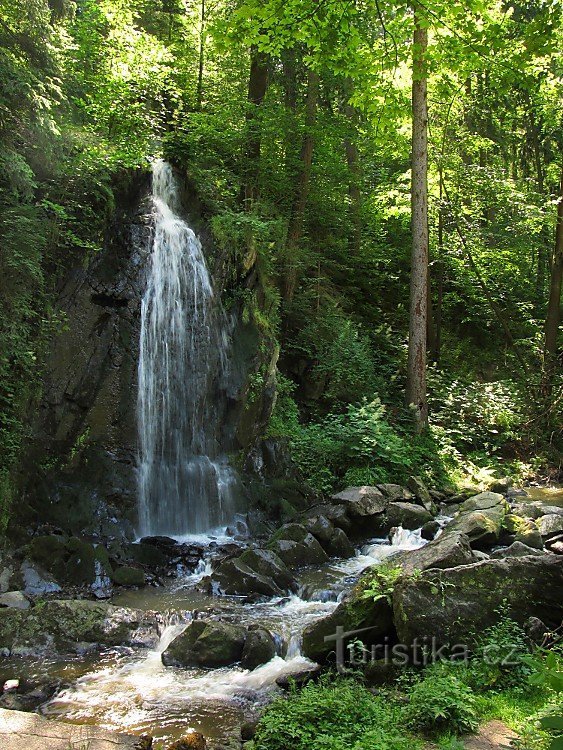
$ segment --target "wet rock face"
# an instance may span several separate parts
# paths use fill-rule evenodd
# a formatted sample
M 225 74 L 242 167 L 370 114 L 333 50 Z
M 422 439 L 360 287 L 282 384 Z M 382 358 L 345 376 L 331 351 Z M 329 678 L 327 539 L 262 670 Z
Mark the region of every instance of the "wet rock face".
M 141 303 L 145 288 L 152 241 L 153 215 L 149 172 L 139 171 L 124 178 L 114 189 L 116 209 L 107 231 L 103 249 L 96 254 L 88 267 L 71 268 L 61 284 L 58 302 L 67 324 L 49 345 L 49 356 L 45 364 L 44 393 L 34 431 L 37 436 L 28 456 L 30 479 L 26 494 L 30 507 L 20 508 L 19 526 L 35 528 L 37 518 L 76 536 L 86 533 L 96 540 L 115 540 L 122 545 L 134 540 L 137 511 L 136 463 L 137 459 L 137 372 L 139 353 Z M 219 405 L 221 434 L 214 437 L 226 453 L 247 452 L 257 443 L 267 425 L 275 396 L 275 366 L 278 354 L 274 340 L 252 321 L 243 320 L 242 307 L 230 309 L 230 372 L 228 384 L 210 383 L 209 399 Z M 239 278 L 228 252 L 220 254 L 214 246 L 193 190 L 185 186 L 183 200 L 191 225 L 201 234 L 207 260 L 218 289 L 226 287 L 226 279 Z M 48 463 L 56 466 L 46 478 L 36 476 L 35 467 Z M 247 268 L 240 285 L 258 284 L 255 273 L 250 281 Z M 264 461 L 268 470 L 273 458 L 265 447 Z

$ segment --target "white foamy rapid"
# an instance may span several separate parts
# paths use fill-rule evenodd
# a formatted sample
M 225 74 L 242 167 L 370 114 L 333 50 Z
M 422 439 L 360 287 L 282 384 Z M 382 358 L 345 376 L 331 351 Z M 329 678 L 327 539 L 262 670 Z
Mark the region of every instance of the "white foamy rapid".
M 158 159 L 153 166 L 152 193 L 155 219 L 154 234 L 146 290 L 142 300 L 140 346 L 138 373 L 138 422 L 140 451 L 138 473 L 139 497 L 139 519 L 141 535 L 156 534 L 172 535 L 202 532 L 226 522 L 230 518 L 232 494 L 236 478 L 220 448 L 220 420 L 217 390 L 227 376 L 229 338 L 220 305 L 215 298 L 201 243 L 187 223 L 179 217 L 179 190 L 171 166 Z

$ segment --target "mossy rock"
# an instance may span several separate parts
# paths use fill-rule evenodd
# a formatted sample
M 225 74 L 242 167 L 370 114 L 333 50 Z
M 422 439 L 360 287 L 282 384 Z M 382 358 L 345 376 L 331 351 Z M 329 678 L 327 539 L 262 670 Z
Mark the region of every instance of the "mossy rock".
M 127 587 L 132 586 L 143 586 L 145 583 L 145 577 L 144 572 L 140 569 L 128 566 L 123 566 L 115 569 L 112 573 L 111 577 L 114 583 L 118 585 Z
M 137 639 L 134 632 L 138 629 L 146 635 L 147 628 L 152 629 L 152 641 L 156 642 L 158 630 L 155 618 L 143 612 L 115 607 L 109 604 L 84 600 L 52 600 L 38 603 L 34 608 L 25 611 L 8 609 L 0 609 L 0 647 L 20 653 L 39 653 L 43 651 L 65 653 L 73 650 L 76 644 L 84 642 L 112 646 L 128 644 L 132 645 Z
M 563 558 L 549 554 L 536 554 L 527 556 L 485 560 L 481 562 L 442 570 L 430 569 L 416 577 L 399 580 L 393 592 L 394 620 L 400 642 L 409 644 L 426 636 L 434 636 L 437 643 L 462 643 L 472 646 L 483 630 L 499 619 L 499 608 L 504 607 L 508 615 L 522 624 L 530 617 L 537 617 L 551 627 L 559 626 L 563 615 Z
M 212 668 L 231 665 L 241 660 L 246 637 L 246 629 L 242 626 L 216 621 L 194 620 L 168 647 L 162 654 L 162 661 L 167 666 L 191 667 L 195 666 Z
M 276 643 L 271 633 L 266 629 L 262 627 L 254 627 L 249 630 L 245 642 L 241 659 L 242 666 L 251 670 L 270 661 L 276 654 Z

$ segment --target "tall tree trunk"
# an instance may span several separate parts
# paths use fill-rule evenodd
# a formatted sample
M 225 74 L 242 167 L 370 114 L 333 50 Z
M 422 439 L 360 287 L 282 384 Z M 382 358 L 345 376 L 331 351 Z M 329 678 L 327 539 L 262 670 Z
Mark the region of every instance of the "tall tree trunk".
M 268 56 L 252 46 L 246 116 L 246 152 L 245 157 L 246 171 L 244 183 L 242 190 L 242 199 L 246 208 L 250 209 L 253 202 L 257 200 L 259 193 L 258 185 L 261 147 L 261 130 L 258 115 L 258 110 L 264 99 L 267 89 L 269 76 L 268 63 Z
M 285 251 L 286 257 L 286 264 L 284 276 L 283 296 L 286 303 L 290 303 L 294 294 L 298 279 L 300 262 L 300 242 L 302 237 L 305 213 L 309 191 L 314 142 L 313 135 L 313 128 L 315 123 L 318 94 L 319 78 L 316 72 L 309 68 L 307 78 L 307 92 L 305 122 L 305 131 L 302 144 L 300 158 L 300 172 L 298 184 L 292 209 Z
M 357 258 L 359 256 L 361 241 L 361 202 L 360 179 L 360 165 L 359 150 L 357 144 L 357 132 L 358 112 L 349 102 L 349 98 L 352 92 L 352 82 L 347 80 L 344 90 L 344 99 L 343 112 L 349 123 L 351 134 L 344 139 L 344 147 L 350 176 L 348 190 L 350 202 L 350 210 L 349 215 L 352 230 L 350 236 L 352 249 Z
M 205 0 L 201 0 L 200 13 L 199 53 L 198 62 L 197 100 L 197 109 L 201 110 L 202 106 L 203 90 L 204 57 L 205 49 Z
M 563 168 L 562 166 L 559 199 L 557 209 L 557 219 L 554 251 L 551 269 L 550 290 L 545 325 L 543 384 L 544 396 L 549 397 L 551 393 L 558 352 L 558 339 L 560 320 L 561 297 L 563 268 Z
M 426 55 L 428 40 L 427 30 L 421 24 L 419 5 L 415 2 L 414 10 L 412 109 L 412 166 L 411 199 L 412 243 L 410 291 L 410 313 L 407 380 L 407 403 L 412 406 L 417 432 L 422 432 L 428 424 L 428 408 L 426 388 L 426 359 L 428 280 L 428 195 L 427 174 L 428 162 L 427 139 L 428 114 L 427 109 L 427 84 Z

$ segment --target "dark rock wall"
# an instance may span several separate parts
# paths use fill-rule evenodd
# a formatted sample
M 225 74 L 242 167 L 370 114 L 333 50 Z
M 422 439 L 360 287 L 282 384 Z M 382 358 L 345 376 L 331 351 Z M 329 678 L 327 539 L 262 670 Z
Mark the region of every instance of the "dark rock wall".
M 47 522 L 76 534 L 86 532 L 98 538 L 132 536 L 136 517 L 136 465 L 137 443 L 136 409 L 141 300 L 145 285 L 152 230 L 149 174 L 136 174 L 123 189 L 116 191 L 116 210 L 108 229 L 104 250 L 85 268 L 72 268 L 61 286 L 59 302 L 67 323 L 53 341 L 45 368 L 44 393 L 29 456 L 29 482 L 19 521 L 36 526 Z M 246 453 L 254 446 L 267 425 L 275 394 L 276 344 L 252 323 L 243 323 L 240 310 L 232 309 L 229 313 L 232 323 L 231 375 L 226 392 L 213 394 L 223 401 L 222 442 L 237 466 L 244 466 Z M 199 232 L 219 292 L 227 273 L 228 258 L 216 256 L 202 210 L 188 186 L 183 197 L 191 225 Z

